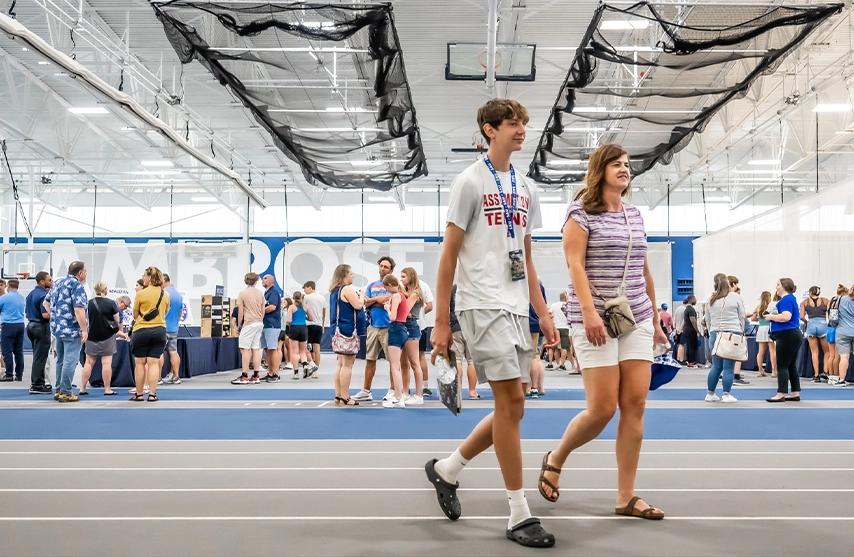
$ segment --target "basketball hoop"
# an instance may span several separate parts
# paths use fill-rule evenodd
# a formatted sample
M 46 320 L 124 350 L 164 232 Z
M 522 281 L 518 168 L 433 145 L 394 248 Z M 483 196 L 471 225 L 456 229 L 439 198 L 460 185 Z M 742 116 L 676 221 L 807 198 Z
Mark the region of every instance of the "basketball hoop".
M 482 68 L 486 69 L 487 67 L 486 61 L 484 59 L 487 53 L 484 49 L 477 58 Z M 494 67 L 496 70 L 502 65 L 503 61 L 503 57 L 500 52 L 496 52 L 496 63 Z
M 17 271 L 16 276 L 22 280 L 28 280 L 31 276 L 29 272 L 18 272 Z

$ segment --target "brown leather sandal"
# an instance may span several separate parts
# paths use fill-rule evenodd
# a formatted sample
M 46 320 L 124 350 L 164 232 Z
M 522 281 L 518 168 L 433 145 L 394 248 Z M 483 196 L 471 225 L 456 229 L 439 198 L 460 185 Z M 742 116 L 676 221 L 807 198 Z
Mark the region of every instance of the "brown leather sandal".
M 662 520 L 665 516 L 663 511 L 652 506 L 642 511 L 635 508 L 636 503 L 642 499 L 635 495 L 624 508 L 615 508 L 615 514 L 619 515 L 635 517 L 652 520 Z
M 548 464 L 548 458 L 552 451 L 548 451 L 544 456 L 538 481 L 538 489 L 543 498 L 550 502 L 555 503 L 560 497 L 559 488 L 549 481 L 545 476 L 545 472 L 553 472 L 559 475 L 561 473 L 561 469 Z M 548 496 L 543 487 L 543 483 L 552 490 L 552 497 Z

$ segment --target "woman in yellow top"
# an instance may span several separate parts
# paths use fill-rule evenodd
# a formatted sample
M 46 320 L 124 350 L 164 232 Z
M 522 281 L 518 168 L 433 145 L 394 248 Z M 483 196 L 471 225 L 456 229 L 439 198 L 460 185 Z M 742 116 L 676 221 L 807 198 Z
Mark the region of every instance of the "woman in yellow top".
M 136 393 L 131 397 L 130 401 L 143 401 L 143 388 L 146 383 L 150 390 L 147 401 L 152 402 L 157 401 L 156 388 L 160 373 L 160 357 L 163 353 L 167 344 L 165 321 L 165 316 L 169 309 L 170 297 L 162 290 L 163 278 L 161 271 L 156 267 L 147 267 L 143 277 L 145 288 L 137 293 L 134 302 L 133 313 L 135 321 L 132 337 L 132 351 L 137 363 L 135 373 Z

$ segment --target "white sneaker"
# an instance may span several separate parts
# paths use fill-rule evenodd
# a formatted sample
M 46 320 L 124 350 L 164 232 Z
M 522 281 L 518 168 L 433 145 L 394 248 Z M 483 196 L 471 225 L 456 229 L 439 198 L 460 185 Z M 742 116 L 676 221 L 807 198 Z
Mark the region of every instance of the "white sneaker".
M 395 399 L 394 392 L 393 390 L 389 389 L 385 395 L 382 400 L 385 402 L 387 401 L 391 401 Z
M 284 369 L 287 370 L 293 371 L 294 369 L 293 365 L 289 362 L 290 363 L 285 364 Z
M 358 402 L 372 402 L 372 395 L 370 390 L 363 389 L 351 398 Z
M 404 397 L 404 401 L 407 406 L 421 405 L 425 404 L 424 403 L 423 397 L 415 395 Z
M 713 394 L 707 394 L 705 397 L 705 401 L 708 402 L 717 402 L 721 400 L 717 395 Z
M 405 408 L 405 403 L 403 399 L 393 398 L 389 400 L 384 400 L 382 404 L 384 408 Z
M 722 397 L 721 398 L 721 402 L 724 403 L 732 403 L 737 402 L 737 398 L 728 393 L 724 393 Z

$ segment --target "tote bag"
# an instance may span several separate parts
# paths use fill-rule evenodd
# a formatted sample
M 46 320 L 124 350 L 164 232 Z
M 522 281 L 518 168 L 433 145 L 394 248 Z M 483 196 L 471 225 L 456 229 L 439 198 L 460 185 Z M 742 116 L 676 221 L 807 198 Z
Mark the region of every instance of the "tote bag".
M 737 333 L 718 331 L 715 344 L 712 350 L 712 355 L 723 359 L 743 362 L 748 359 L 748 345 L 742 322 L 742 333 Z M 725 298 L 721 310 L 721 317 L 723 317 L 723 313 L 726 303 Z

